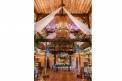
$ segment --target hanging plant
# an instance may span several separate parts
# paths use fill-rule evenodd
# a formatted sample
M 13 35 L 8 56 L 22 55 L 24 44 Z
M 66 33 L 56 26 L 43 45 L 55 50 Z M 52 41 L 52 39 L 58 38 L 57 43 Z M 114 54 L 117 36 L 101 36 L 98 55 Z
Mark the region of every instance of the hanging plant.
M 40 43 L 43 38 L 43 36 L 39 33 L 37 32 L 34 36 L 34 46 L 38 48 L 39 43 Z
M 80 35 L 78 34 L 76 34 L 76 39 L 80 39 Z
M 45 49 L 45 45 L 43 43 L 39 43 L 38 48 L 44 50 Z

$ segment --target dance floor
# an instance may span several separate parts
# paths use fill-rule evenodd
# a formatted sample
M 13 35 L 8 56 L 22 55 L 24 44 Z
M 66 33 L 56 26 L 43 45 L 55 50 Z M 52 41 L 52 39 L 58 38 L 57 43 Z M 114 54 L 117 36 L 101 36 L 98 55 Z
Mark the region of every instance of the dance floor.
M 42 81 L 86 81 L 88 80 L 79 79 L 77 78 L 75 73 L 67 71 L 60 71 L 56 72 L 53 71 L 49 72 L 49 78 L 46 80 L 39 80 Z

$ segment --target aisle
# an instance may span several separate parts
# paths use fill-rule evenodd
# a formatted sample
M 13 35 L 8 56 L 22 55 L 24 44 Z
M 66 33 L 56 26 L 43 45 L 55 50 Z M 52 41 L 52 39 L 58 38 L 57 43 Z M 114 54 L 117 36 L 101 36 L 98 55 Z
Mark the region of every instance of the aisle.
M 77 75 L 72 72 L 64 71 L 53 72 L 53 71 L 48 74 L 50 75 L 49 78 L 45 81 L 87 81 L 85 80 L 78 80 L 76 76 Z

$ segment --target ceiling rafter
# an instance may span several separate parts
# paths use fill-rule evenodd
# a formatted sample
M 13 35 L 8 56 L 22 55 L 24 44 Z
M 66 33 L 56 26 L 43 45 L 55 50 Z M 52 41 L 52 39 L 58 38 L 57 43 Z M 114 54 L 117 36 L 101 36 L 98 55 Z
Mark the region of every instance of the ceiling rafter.
M 72 13 L 73 16 L 87 16 L 87 14 L 86 13 L 80 14 L 78 14 Z M 50 14 L 45 14 L 41 13 L 37 15 L 44 17 Z M 68 14 L 62 14 L 58 13 L 60 14 L 56 14 L 56 16 L 66 16 Z
M 50 13 L 55 10 L 60 6 L 64 6 L 65 4 L 65 8 L 71 13 L 80 14 L 84 13 L 88 13 L 90 9 L 91 5 L 91 0 L 35 0 L 36 5 L 35 3 L 34 7 L 36 8 L 38 14 L 42 13 L 45 14 L 46 14 Z M 61 13 L 64 11 L 62 9 L 61 12 L 58 13 Z

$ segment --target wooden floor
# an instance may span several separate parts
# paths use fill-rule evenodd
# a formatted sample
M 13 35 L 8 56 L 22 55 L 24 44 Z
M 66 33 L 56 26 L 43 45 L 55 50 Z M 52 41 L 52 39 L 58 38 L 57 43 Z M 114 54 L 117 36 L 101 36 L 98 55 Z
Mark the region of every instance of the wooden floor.
M 76 74 L 72 72 L 66 71 L 60 71 L 56 72 L 52 71 L 53 72 L 49 72 L 49 78 L 45 80 L 42 80 L 42 79 L 38 81 L 88 81 L 86 80 L 78 79 L 76 76 Z

